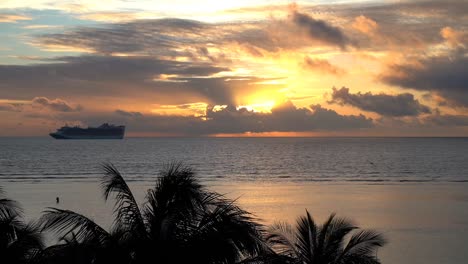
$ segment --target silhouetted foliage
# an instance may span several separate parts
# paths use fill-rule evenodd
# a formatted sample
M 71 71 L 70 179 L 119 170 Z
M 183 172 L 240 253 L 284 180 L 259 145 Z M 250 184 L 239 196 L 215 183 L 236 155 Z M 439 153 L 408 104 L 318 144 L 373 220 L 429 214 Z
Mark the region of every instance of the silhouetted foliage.
M 42 239 L 38 230 L 34 225 L 25 223 L 22 218 L 22 210 L 19 204 L 12 200 L 5 198 L 2 190 L 0 187 L 0 263 L 29 263 L 43 247 Z
M 375 254 L 377 248 L 382 247 L 386 242 L 382 234 L 372 230 L 364 230 L 360 229 L 347 219 L 337 218 L 333 213 L 323 225 L 317 225 L 307 210 L 306 215 L 299 218 L 294 229 L 290 224 L 280 223 L 271 227 L 267 239 L 277 253 L 286 258 L 288 263 L 319 264 L 378 264 L 380 263 Z
M 385 243 L 383 236 L 375 231 L 358 229 L 351 221 L 331 215 L 323 225 L 317 225 L 308 212 L 299 218 L 295 227 L 284 223 L 279 223 L 266 230 L 247 212 L 238 207 L 234 202 L 217 193 L 208 191 L 198 182 L 192 169 L 179 163 L 173 163 L 166 166 L 160 173 L 153 188 L 148 190 L 144 204 L 140 207 L 120 172 L 111 164 L 102 165 L 104 174 L 101 185 L 105 200 L 114 199 L 114 220 L 110 230 L 106 230 L 87 217 L 73 211 L 56 208 L 49 208 L 45 210 L 37 225 L 25 224 L 22 219 L 22 211 L 17 202 L 4 198 L 0 187 L 0 263 L 71 264 L 99 264 L 103 263 L 122 264 L 164 263 L 239 264 L 278 264 L 282 263 L 307 264 L 380 264 L 375 253 L 377 248 L 382 247 Z M 58 243 L 43 250 L 41 231 L 51 231 L 57 235 Z
M 140 209 L 130 189 L 120 173 L 112 164 L 103 165 L 105 174 L 101 185 L 106 201 L 112 195 L 115 199 L 114 213 L 115 217 L 112 230 L 108 232 L 86 217 L 71 211 L 54 208 L 50 208 L 45 212 L 40 221 L 43 230 L 52 230 L 61 236 L 64 243 L 45 250 L 41 256 L 43 260 L 61 259 L 65 261 L 70 254 L 80 254 L 83 263 L 102 263 L 116 257 L 116 253 L 126 255 L 117 258 L 113 263 L 145 263 L 150 262 L 160 263 L 235 263 L 259 254 L 265 249 L 262 237 L 261 226 L 255 222 L 251 215 L 221 195 L 205 190 L 197 181 L 192 170 L 178 163 L 174 163 L 167 166 L 160 174 L 153 189 L 148 190 L 145 205 Z

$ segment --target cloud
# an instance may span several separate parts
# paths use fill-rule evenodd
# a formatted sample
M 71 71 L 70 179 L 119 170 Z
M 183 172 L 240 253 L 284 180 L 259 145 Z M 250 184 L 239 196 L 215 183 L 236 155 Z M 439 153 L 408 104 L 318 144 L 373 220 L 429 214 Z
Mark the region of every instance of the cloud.
M 63 100 L 58 98 L 53 100 L 51 100 L 45 97 L 36 97 L 31 101 L 34 108 L 35 107 L 44 108 L 52 111 L 61 112 L 74 112 L 81 111 L 82 107 L 79 105 L 73 108 L 70 104 Z
M 40 24 L 36 24 L 34 25 L 27 25 L 22 27 L 25 29 L 47 29 L 58 28 L 62 28 L 65 26 L 61 25 L 52 25 Z
M 468 126 L 468 116 L 466 115 L 456 115 L 444 114 L 436 113 L 436 114 L 429 116 L 423 120 L 426 123 L 431 124 L 439 126 L 449 127 L 458 126 Z
M 210 78 L 192 80 L 199 85 L 191 87 L 189 78 L 178 84 L 165 80 L 159 80 L 160 75 L 207 77 L 213 74 L 229 69 L 206 63 L 190 62 L 182 62 L 152 59 L 147 57 L 117 57 L 95 56 L 83 56 L 79 57 L 65 57 L 49 60 L 47 64 L 15 65 L 0 65 L 0 97 L 6 98 L 27 99 L 38 96 L 67 98 L 72 97 L 110 97 L 127 97 L 133 99 L 144 99 L 148 100 L 152 98 L 156 101 L 158 96 L 176 101 L 192 97 L 207 98 L 216 101 L 218 95 L 222 95 L 223 87 L 228 90 L 229 82 L 218 81 L 225 85 L 218 89 L 209 86 Z M 218 93 L 210 98 L 210 90 Z M 179 94 L 179 97 L 174 97 L 173 94 Z
M 414 3 L 405 2 L 399 3 L 354 4 L 312 5 L 301 6 L 301 13 L 296 9 L 290 10 L 283 6 L 286 17 L 275 17 L 254 21 L 235 21 L 228 23 L 207 23 L 193 20 L 173 18 L 132 20 L 134 13 L 122 13 L 104 12 L 93 14 L 106 20 L 111 19 L 105 17 L 114 17 L 121 23 L 101 24 L 97 26 L 79 27 L 60 33 L 41 35 L 31 43 L 40 48 L 50 50 L 70 50 L 108 55 L 117 53 L 135 55 L 142 55 L 168 59 L 176 58 L 190 60 L 205 56 L 206 59 L 212 59 L 216 57 L 199 54 L 208 45 L 220 49 L 233 44 L 243 47 L 244 51 L 256 56 L 264 56 L 266 52 L 281 52 L 285 50 L 299 50 L 314 47 L 332 46 L 342 48 L 350 46 L 364 50 L 388 50 L 415 49 L 440 42 L 439 32 L 442 25 L 452 28 L 462 28 L 466 26 L 463 20 L 454 20 L 452 14 L 462 14 L 461 10 L 468 10 L 468 4 L 456 1 L 446 4 L 434 1 L 418 1 Z M 356 30 L 363 33 L 356 35 Z M 226 61 L 230 61 L 229 55 Z
M 307 14 L 298 12 L 299 11 L 292 11 L 292 19 L 295 24 L 306 30 L 307 34 L 313 39 L 318 40 L 324 43 L 338 46 L 341 48 L 345 48 L 350 42 L 343 32 L 338 28 L 329 24 L 326 22 L 321 20 L 315 19 L 311 16 Z
M 116 114 L 127 117 L 143 117 L 143 114 L 139 112 L 134 112 L 128 111 L 117 109 L 115 112 Z
M 372 119 L 367 118 L 362 115 L 341 115 L 333 110 L 324 108 L 319 105 L 312 105 L 308 108 L 296 108 L 289 100 L 271 109 L 271 113 L 261 113 L 250 111 L 244 108 L 237 109 L 233 106 L 229 106 L 221 110 L 216 112 L 209 108 L 207 110 L 205 123 L 201 123 L 197 129 L 203 134 L 235 133 L 256 132 L 297 132 L 320 131 L 345 131 L 369 128 L 373 126 Z
M 450 27 L 456 29 L 462 29 L 468 27 L 468 1 L 462 0 L 449 0 L 445 1 L 435 0 L 425 0 L 423 1 L 393 1 L 350 3 L 328 5 L 302 6 L 301 9 L 307 12 L 316 14 L 326 21 L 333 21 L 333 25 L 340 25 L 342 30 L 355 46 L 361 50 L 380 51 L 400 51 L 404 50 L 411 51 L 431 46 L 440 42 L 440 27 Z M 372 34 L 355 34 L 357 29 L 364 33 L 368 32 Z
M 390 65 L 388 70 L 380 76 L 380 80 L 386 83 L 412 89 L 435 92 L 440 96 L 445 98 L 447 101 L 456 106 L 468 107 L 468 75 L 466 71 L 466 65 L 468 65 L 468 57 L 465 56 L 463 50 L 452 54 L 419 58 L 413 64 L 398 64 Z
M 215 112 L 208 109 L 206 116 L 208 120 L 209 127 L 218 133 L 233 133 L 256 132 L 269 132 L 273 131 L 280 132 L 286 132 L 325 131 L 342 131 L 369 128 L 373 126 L 372 120 L 361 115 L 341 115 L 333 110 L 324 108 L 319 105 L 312 105 L 308 108 L 297 108 L 289 101 L 272 108 L 271 113 L 258 113 L 250 111 L 244 108 L 236 109 L 235 107 L 229 106 L 219 111 Z
M 323 20 L 316 19 L 308 14 L 294 11 L 286 18 L 273 18 L 256 21 L 236 21 L 228 23 L 208 23 L 187 19 L 171 18 L 136 20 L 124 21 L 127 16 L 123 14 L 116 16 L 118 20 L 124 20 L 119 23 L 111 24 L 102 24 L 98 26 L 79 27 L 65 32 L 41 35 L 31 42 L 34 46 L 48 50 L 71 50 L 108 55 L 117 53 L 135 55 L 144 55 L 166 59 L 181 58 L 192 60 L 201 55 L 211 60 L 216 57 L 202 53 L 207 46 L 223 49 L 229 45 L 239 45 L 248 52 L 262 56 L 262 52 L 279 52 L 283 50 L 293 50 L 317 46 L 336 46 L 343 48 L 350 43 L 348 38 L 340 29 Z M 231 58 L 221 58 L 227 61 Z M 288 12 L 285 6 L 284 12 Z
M 312 105 L 308 108 L 297 108 L 289 101 L 271 110 L 274 118 L 274 123 L 279 122 L 286 126 L 295 129 L 291 131 L 332 131 L 349 130 L 365 128 L 369 128 L 373 126 L 372 119 L 368 118 L 363 115 L 341 115 L 331 109 L 327 109 L 318 104 Z
M 257 49 L 272 50 L 276 51 L 286 48 L 306 48 L 312 42 L 341 47 L 358 43 L 359 48 L 373 49 L 398 48 L 403 46 L 413 48 L 436 42 L 440 39 L 438 35 L 441 25 L 456 28 L 463 28 L 466 24 L 466 14 L 468 10 L 468 1 L 444 1 L 428 0 L 426 1 L 407 1 L 375 3 L 359 3 L 311 5 L 301 5 L 301 13 L 295 9 L 290 12 L 290 20 L 276 15 L 263 20 L 248 23 L 254 19 L 237 20 L 229 23 L 206 23 L 185 19 L 168 18 L 151 20 L 146 18 L 166 16 L 168 14 L 146 9 L 127 9 L 123 11 L 112 7 L 95 10 L 96 5 L 85 5 L 77 9 L 80 5 L 72 4 L 73 10 L 66 10 L 78 14 L 82 18 L 102 21 L 121 22 L 116 24 L 91 27 L 79 27 L 61 34 L 44 36 L 42 44 L 55 47 L 65 44 L 71 46 L 92 46 L 99 44 L 96 49 L 87 48 L 82 50 L 101 52 L 122 52 L 128 48 L 132 52 L 150 51 L 154 54 L 163 54 L 168 49 L 180 54 L 180 49 L 170 49 L 178 40 L 186 46 L 195 46 L 208 43 L 217 45 L 238 40 L 253 52 Z M 265 13 L 263 17 L 268 17 L 271 9 L 288 11 L 286 5 L 264 7 L 252 6 L 250 8 L 258 11 L 263 9 Z M 374 31 L 377 26 L 379 37 L 367 38 L 348 29 L 356 29 L 366 32 Z M 308 41 L 301 40 L 298 27 L 309 37 Z M 188 24 L 197 24 L 197 29 L 186 31 L 193 26 Z M 58 4 L 54 4 L 55 8 L 61 9 Z M 132 21 L 143 17 L 144 20 Z M 275 29 L 281 33 L 275 33 Z
M 355 29 L 363 33 L 373 35 L 378 28 L 378 26 L 377 22 L 372 19 L 362 15 L 360 15 L 354 19 L 354 21 L 351 26 Z
M 468 36 L 465 32 L 459 31 L 456 30 L 450 27 L 445 27 L 441 29 L 440 33 L 442 37 L 446 40 L 449 45 L 456 48 L 457 47 L 465 47 L 466 44 L 468 44 Z
M 144 133 L 151 134 L 198 136 L 220 134 L 230 134 L 252 132 L 297 132 L 320 131 L 352 131 L 371 128 L 373 124 L 372 120 L 361 115 L 342 115 L 332 110 L 324 108 L 319 105 L 313 105 L 308 108 L 298 108 L 288 101 L 274 108 L 271 113 L 263 113 L 250 111 L 245 108 L 237 108 L 231 105 L 221 109 L 214 110 L 214 106 L 207 106 L 204 116 L 196 116 L 167 115 L 141 114 L 120 109 L 110 113 L 73 113 L 61 116 L 63 122 L 71 120 L 94 125 L 102 123 L 104 121 L 117 124 L 125 124 L 130 133 L 140 134 Z
M 19 21 L 31 20 L 33 19 L 29 16 L 16 14 L 12 14 L 0 13 L 0 23 L 15 23 Z
M 1 103 L 0 104 L 0 112 L 20 112 L 21 110 L 21 106 L 17 104 Z
M 332 99 L 328 102 L 331 103 L 353 106 L 365 111 L 374 112 L 384 116 L 398 117 L 409 116 L 416 116 L 423 114 L 431 113 L 430 108 L 422 104 L 414 98 L 413 94 L 407 93 L 392 95 L 382 93 L 378 94 L 373 94 L 369 92 L 363 94 L 359 92 L 355 94 L 350 94 L 349 88 L 343 87 L 340 89 L 333 88 Z
M 302 64 L 304 68 L 309 69 L 315 71 L 317 71 L 334 75 L 344 75 L 346 72 L 341 68 L 335 66 L 331 64 L 326 60 L 320 59 L 314 59 L 309 57 L 305 57 L 304 61 Z
M 57 98 L 52 100 L 45 97 L 36 97 L 31 100 L 1 100 L 0 101 L 7 101 L 5 102 L 0 102 L 0 111 L 19 112 L 37 112 L 37 110 L 45 110 L 55 112 L 79 112 L 84 108 L 80 105 L 73 106 L 64 100 Z M 7 102 L 11 101 L 11 103 Z
M 164 19 L 144 20 L 113 24 L 105 24 L 93 27 L 79 27 L 74 30 L 52 34 L 44 34 L 37 37 L 33 44 L 39 47 L 47 48 L 59 46 L 85 50 L 106 55 L 117 53 L 143 55 L 149 55 L 153 57 L 162 57 L 166 58 L 183 57 L 188 57 L 192 56 L 189 47 L 197 48 L 211 41 L 217 42 L 216 39 L 220 37 L 219 34 L 215 34 L 215 27 L 208 24 L 192 20 L 172 18 L 166 18 Z
M 114 11 L 116 12 L 108 11 L 101 12 L 96 12 L 80 14 L 78 17 L 83 20 L 90 20 L 102 22 L 113 22 L 111 23 L 130 21 L 140 19 L 153 19 L 162 16 L 162 13 L 152 12 L 142 12 L 144 11 L 136 12 L 126 12 Z
M 113 100 L 132 104 L 137 100 L 140 105 L 161 104 L 184 104 L 196 102 L 203 102 L 211 104 L 227 104 L 242 105 L 247 95 L 257 92 L 268 92 L 272 95 L 279 95 L 279 90 L 284 87 L 280 84 L 265 82 L 272 79 L 246 75 L 242 76 L 231 76 L 227 74 L 221 77 L 215 75 L 222 72 L 228 73 L 231 69 L 223 67 L 216 66 L 211 62 L 187 62 L 171 60 L 163 60 L 146 57 L 84 56 L 78 57 L 63 57 L 49 60 L 47 64 L 13 65 L 0 65 L 0 98 L 28 99 L 40 96 L 49 97 L 72 98 L 79 101 L 84 100 L 91 103 L 103 100 Z M 100 105 L 101 109 L 107 105 Z
M 439 28 L 446 26 L 456 29 L 462 29 L 468 27 L 468 1 L 462 0 L 424 0 L 422 1 L 364 1 L 356 2 L 350 1 L 340 4 L 336 3 L 330 4 L 301 4 L 300 13 L 319 21 L 324 21 L 327 25 L 340 31 L 336 36 L 344 35 L 345 43 L 361 50 L 380 51 L 394 50 L 399 52 L 403 49 L 414 50 L 426 47 L 440 42 Z M 289 27 L 288 39 L 297 33 L 293 28 Z M 294 19 L 294 13 L 298 13 L 297 7 L 293 6 L 290 17 Z M 336 45 L 341 37 L 336 37 L 334 41 L 326 43 L 329 45 Z M 266 5 L 263 10 L 270 10 Z M 357 34 L 356 30 L 365 34 Z

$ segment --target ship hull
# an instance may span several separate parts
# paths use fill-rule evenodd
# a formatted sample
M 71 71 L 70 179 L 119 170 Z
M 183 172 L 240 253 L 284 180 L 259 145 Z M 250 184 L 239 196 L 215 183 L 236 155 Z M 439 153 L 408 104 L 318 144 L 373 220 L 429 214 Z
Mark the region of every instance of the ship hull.
M 112 135 L 106 136 L 88 135 L 63 135 L 55 133 L 50 133 L 49 135 L 54 138 L 57 139 L 70 139 L 74 140 L 89 139 L 122 139 L 125 137 L 122 135 Z
M 86 128 L 74 127 L 70 127 L 66 126 L 59 129 L 55 132 L 48 134 L 52 137 L 56 139 L 123 139 L 125 132 L 125 126 L 119 126 L 109 125 L 106 123 L 98 127 L 90 127 Z

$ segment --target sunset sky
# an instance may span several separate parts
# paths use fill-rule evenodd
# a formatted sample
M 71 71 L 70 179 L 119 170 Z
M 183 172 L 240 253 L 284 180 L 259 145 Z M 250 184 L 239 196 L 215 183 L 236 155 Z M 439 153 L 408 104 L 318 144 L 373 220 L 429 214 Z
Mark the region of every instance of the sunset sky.
M 0 136 L 43 136 L 65 124 L 87 126 L 106 122 L 126 125 L 129 136 L 468 136 L 468 0 L 452 1 L 332 1 L 202 0 L 196 1 L 180 0 L 68 0 L 62 1 L 40 0 L 0 0 Z

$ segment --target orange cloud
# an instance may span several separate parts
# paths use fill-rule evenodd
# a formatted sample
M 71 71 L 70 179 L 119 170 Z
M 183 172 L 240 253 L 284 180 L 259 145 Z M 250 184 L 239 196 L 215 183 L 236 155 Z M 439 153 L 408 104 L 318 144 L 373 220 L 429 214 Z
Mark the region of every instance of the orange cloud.
M 11 14 L 0 14 L 0 23 L 15 23 L 19 21 L 28 20 L 32 20 L 32 18 L 28 16 L 23 15 Z
M 367 34 L 372 35 L 377 31 L 378 27 L 378 26 L 377 22 L 370 18 L 360 15 L 354 19 L 354 22 L 352 23 L 352 27 L 357 30 L 363 33 Z
M 79 18 L 85 20 L 90 20 L 102 22 L 125 22 L 140 19 L 153 19 L 157 18 L 161 16 L 161 14 L 154 13 L 150 12 L 97 12 L 95 13 L 88 13 L 79 15 Z
M 22 28 L 27 29 L 44 29 L 57 28 L 61 28 L 64 26 L 60 25 L 48 25 L 42 24 L 38 24 L 36 25 L 27 25 Z
M 345 71 L 341 68 L 335 66 L 331 64 L 326 60 L 319 59 L 315 59 L 308 57 L 306 57 L 303 64 L 302 63 L 303 67 L 307 68 L 307 69 L 319 71 L 323 73 L 326 73 L 334 75 L 344 75 Z
M 49 99 L 46 97 L 35 97 L 31 102 L 34 108 L 35 107 L 46 109 L 51 111 L 62 112 L 77 112 L 82 110 L 82 108 L 79 104 L 75 107 L 72 106 L 67 102 L 59 98 L 53 99 Z
M 440 32 L 441 36 L 445 39 L 448 44 L 453 47 L 464 46 L 465 46 L 464 42 L 466 42 L 466 36 L 467 36 L 464 32 L 460 31 L 458 31 L 450 27 L 443 27 Z

